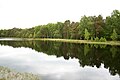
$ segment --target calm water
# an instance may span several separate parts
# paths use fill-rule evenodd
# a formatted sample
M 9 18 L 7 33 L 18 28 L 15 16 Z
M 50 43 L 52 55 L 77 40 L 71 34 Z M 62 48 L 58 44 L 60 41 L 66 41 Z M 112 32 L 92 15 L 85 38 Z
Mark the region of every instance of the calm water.
M 3 66 L 8 67 L 17 71 L 24 72 L 28 72 L 36 74 L 38 74 L 41 76 L 42 80 L 120 80 L 120 46 L 116 46 L 98 45 L 78 44 L 63 43 L 57 42 L 53 42 L 33 41 L 24 41 L 20 40 L 16 41 L 10 40 L 8 39 L 4 41 L 3 38 L 0 42 L 0 66 Z

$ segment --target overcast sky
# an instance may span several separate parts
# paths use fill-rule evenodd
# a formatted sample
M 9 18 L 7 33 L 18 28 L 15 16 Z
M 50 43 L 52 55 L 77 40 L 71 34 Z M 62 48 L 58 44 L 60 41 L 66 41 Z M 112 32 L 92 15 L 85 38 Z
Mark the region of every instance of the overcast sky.
M 22 28 L 26 28 L 33 27 L 37 25 L 41 25 L 49 23 L 64 22 L 65 20 L 78 21 L 80 20 L 81 16 L 85 15 L 89 16 L 98 15 L 100 14 L 104 16 L 104 17 L 111 14 L 112 11 L 116 9 L 119 10 L 120 10 L 120 0 L 0 0 L 0 29 L 7 29 L 15 27 Z

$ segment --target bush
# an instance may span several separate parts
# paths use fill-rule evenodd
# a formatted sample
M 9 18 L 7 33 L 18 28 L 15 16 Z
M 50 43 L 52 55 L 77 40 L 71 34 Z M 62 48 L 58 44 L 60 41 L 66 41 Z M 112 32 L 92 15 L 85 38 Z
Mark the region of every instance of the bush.
M 117 34 L 115 29 L 113 29 L 113 32 L 111 36 L 110 36 L 112 40 L 117 40 L 118 36 L 118 34 Z
M 94 39 L 97 43 L 99 40 L 99 38 L 97 37 Z
M 104 40 L 105 43 L 107 41 L 105 37 Z
M 99 41 L 102 42 L 106 42 L 106 38 L 101 37 Z
M 91 41 L 93 41 L 93 37 L 91 37 Z
M 40 80 L 39 76 L 37 75 L 35 75 L 31 73 L 24 73 L 23 71 L 23 73 L 15 71 L 5 67 L 1 66 L 0 67 L 0 80 Z

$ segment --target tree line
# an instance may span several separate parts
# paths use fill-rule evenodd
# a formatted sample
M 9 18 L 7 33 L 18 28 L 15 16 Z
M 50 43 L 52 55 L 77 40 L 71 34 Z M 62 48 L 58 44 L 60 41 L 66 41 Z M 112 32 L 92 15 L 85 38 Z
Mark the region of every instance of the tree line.
M 116 10 L 113 10 L 113 11 L 110 16 L 108 16 L 104 19 L 102 15 L 94 16 L 82 16 L 79 22 L 72 22 L 69 20 L 64 21 L 66 22 L 49 23 L 45 25 L 40 25 L 30 28 L 26 29 L 22 29 L 18 28 L 8 29 L 0 30 L 0 37 L 7 37 L 24 38 L 54 38 L 71 39 L 75 39 L 92 40 L 100 40 L 104 41 L 109 40 L 120 40 L 120 11 Z

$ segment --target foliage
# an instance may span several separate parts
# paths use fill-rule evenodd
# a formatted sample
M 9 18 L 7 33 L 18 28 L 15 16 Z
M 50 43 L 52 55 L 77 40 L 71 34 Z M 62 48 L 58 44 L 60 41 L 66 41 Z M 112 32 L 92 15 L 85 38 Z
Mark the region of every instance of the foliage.
M 90 34 L 86 28 L 85 30 L 85 34 L 84 34 L 86 41 L 87 39 L 88 41 Z
M 92 36 L 90 40 L 93 41 L 93 37 Z
M 99 41 L 102 42 L 106 42 L 106 39 L 102 37 L 101 37 Z
M 97 36 L 94 40 L 97 42 L 99 42 L 99 38 Z
M 36 75 L 29 73 L 23 73 L 17 72 L 8 68 L 1 66 L 0 67 L 0 80 L 40 80 L 39 76 L 37 75 Z
M 118 35 L 117 34 L 115 29 L 113 29 L 113 34 L 112 32 L 111 38 L 112 40 L 116 40 Z

